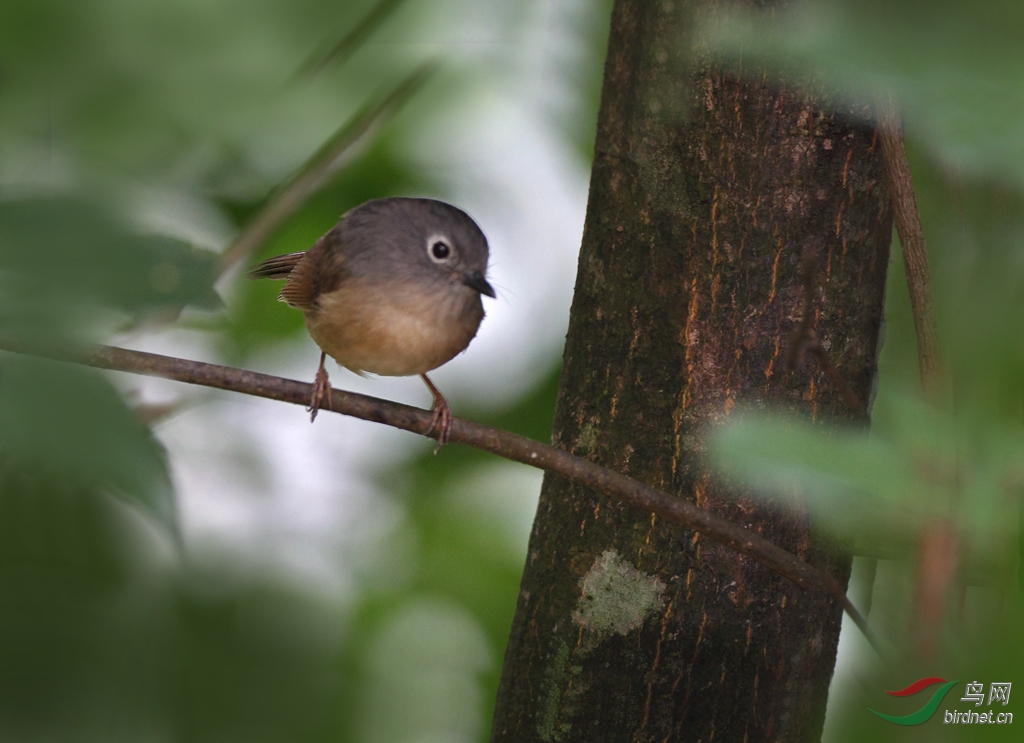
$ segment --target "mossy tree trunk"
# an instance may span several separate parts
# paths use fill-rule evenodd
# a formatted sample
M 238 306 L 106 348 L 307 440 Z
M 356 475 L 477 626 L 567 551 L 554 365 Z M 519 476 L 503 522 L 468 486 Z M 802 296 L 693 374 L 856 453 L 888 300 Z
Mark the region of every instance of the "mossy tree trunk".
M 850 559 L 811 532 L 807 519 L 728 490 L 711 476 L 704 454 L 706 432 L 743 406 L 776 406 L 821 420 L 864 419 L 875 367 L 891 226 L 880 152 L 872 127 L 854 117 L 823 109 L 801 91 L 725 72 L 701 56 L 686 39 L 695 9 L 708 12 L 710 3 L 618 0 L 614 6 L 588 209 L 553 437 L 556 444 L 727 516 L 846 581 Z M 718 544 L 638 510 L 614 504 L 551 474 L 544 482 L 498 696 L 492 741 L 811 741 L 820 737 L 842 610 L 826 594 L 804 590 Z M 812 330 L 859 401 L 853 410 L 816 362 L 789 372 L 786 353 L 803 317 L 807 284 L 811 286 Z

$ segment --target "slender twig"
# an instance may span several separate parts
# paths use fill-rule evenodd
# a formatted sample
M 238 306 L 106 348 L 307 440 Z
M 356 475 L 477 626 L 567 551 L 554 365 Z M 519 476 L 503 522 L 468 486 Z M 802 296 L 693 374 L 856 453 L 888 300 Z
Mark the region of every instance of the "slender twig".
M 428 62 L 421 65 L 408 76 L 390 93 L 377 104 L 366 107 L 334 134 L 308 162 L 291 182 L 263 207 L 257 215 L 242 231 L 221 257 L 221 271 L 225 271 L 249 256 L 262 244 L 351 158 L 357 145 L 366 140 L 369 133 L 379 128 L 387 118 L 399 110 L 436 70 L 437 62 Z
M 890 189 L 894 218 L 901 244 L 917 341 L 921 381 L 925 396 L 935 401 L 942 401 L 943 376 L 937 325 L 931 294 L 931 282 L 922 226 L 918 209 L 901 125 L 892 102 L 883 108 L 879 128 L 887 179 Z M 913 612 L 922 621 L 923 629 L 918 636 L 918 650 L 925 659 L 936 657 L 948 592 L 956 577 L 959 547 L 957 527 L 949 520 L 940 518 L 924 528 L 919 537 L 917 553 L 917 577 Z
M 513 433 L 454 418 L 447 441 L 466 444 L 508 459 L 562 475 L 599 492 L 687 527 L 749 557 L 805 589 L 820 588 L 832 594 L 881 655 L 882 651 L 867 623 L 848 598 L 842 586 L 831 575 L 812 566 L 760 536 L 695 505 L 612 470 L 553 447 Z M 0 338 L 0 349 L 101 368 L 161 377 L 305 406 L 311 398 L 312 384 L 230 367 L 105 346 L 75 352 L 62 348 L 46 348 Z M 329 404 L 320 408 L 435 438 L 438 434 L 432 430 L 430 412 L 397 403 L 334 389 Z
M 297 72 L 297 77 L 316 73 L 331 63 L 340 64 L 349 58 L 366 40 L 405 0 L 380 0 L 367 14 L 367 15 L 326 52 L 320 52 L 310 57 Z
M 930 397 L 940 393 L 942 382 L 941 360 L 937 325 L 931 294 L 931 282 L 923 232 L 901 126 L 894 110 L 890 107 L 881 117 L 879 131 L 887 180 L 889 185 L 894 218 L 901 245 L 917 342 L 921 377 L 923 389 Z

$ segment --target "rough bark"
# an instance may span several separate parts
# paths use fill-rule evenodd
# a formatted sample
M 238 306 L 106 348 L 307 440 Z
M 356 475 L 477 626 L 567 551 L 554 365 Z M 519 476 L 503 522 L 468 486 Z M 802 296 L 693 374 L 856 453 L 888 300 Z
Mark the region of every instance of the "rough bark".
M 588 209 L 553 436 L 555 443 L 731 518 L 846 581 L 850 559 L 812 531 L 805 516 L 747 497 L 712 478 L 704 451 L 707 431 L 744 406 L 776 406 L 821 420 L 864 419 L 875 368 L 891 222 L 879 147 L 872 127 L 850 115 L 823 109 L 806 93 L 717 68 L 684 41 L 695 3 L 617 0 L 613 13 Z M 746 558 L 641 511 L 606 501 L 562 478 L 549 475 L 544 481 L 496 706 L 492 741 L 799 741 L 819 739 L 839 633 L 841 608 L 823 592 L 804 591 Z M 791 373 L 786 367 L 788 348 L 799 330 L 807 298 L 813 315 L 806 327 L 860 402 L 852 411 L 823 369 L 820 354 Z M 811 290 L 805 293 L 809 256 L 815 260 Z

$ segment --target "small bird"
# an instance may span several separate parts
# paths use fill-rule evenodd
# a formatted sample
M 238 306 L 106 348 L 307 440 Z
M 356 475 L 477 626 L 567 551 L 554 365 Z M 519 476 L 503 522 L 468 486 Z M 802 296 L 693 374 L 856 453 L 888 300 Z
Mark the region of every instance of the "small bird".
M 448 402 L 426 375 L 464 350 L 473 339 L 484 316 L 481 294 L 493 298 L 496 294 L 486 278 L 489 249 L 484 233 L 467 213 L 445 202 L 423 198 L 384 198 L 366 202 L 343 215 L 339 222 L 308 250 L 274 257 L 258 264 L 249 271 L 248 278 L 286 279 L 278 299 L 304 312 L 307 329 L 321 351 L 309 409 L 313 421 L 325 398 L 331 405 L 331 390 L 325 365 L 326 355 L 353 372 L 395 376 L 420 375 L 433 396 L 430 432 L 436 432 L 439 449 L 448 439 L 452 418 Z

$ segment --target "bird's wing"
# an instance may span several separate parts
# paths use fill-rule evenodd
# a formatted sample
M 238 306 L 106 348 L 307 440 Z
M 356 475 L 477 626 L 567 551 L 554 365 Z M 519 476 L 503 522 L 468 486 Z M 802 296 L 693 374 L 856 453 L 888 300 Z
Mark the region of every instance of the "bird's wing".
M 335 229 L 319 239 L 315 245 L 307 251 L 292 253 L 275 257 L 259 263 L 248 272 L 248 278 L 287 279 L 280 292 L 278 298 L 292 307 L 306 311 L 315 311 L 318 297 L 326 293 L 334 291 L 344 282 L 347 274 Z
M 292 307 L 315 313 L 318 309 L 318 299 L 323 295 L 336 291 L 347 280 L 348 272 L 336 230 L 331 230 L 318 240 L 316 244 L 304 254 L 289 274 L 286 282 L 279 295 L 279 299 Z

